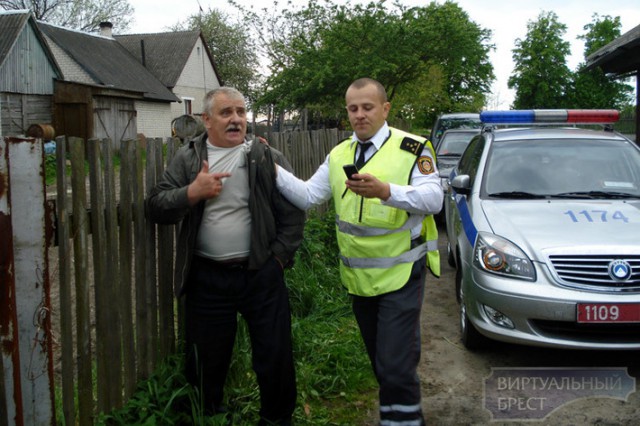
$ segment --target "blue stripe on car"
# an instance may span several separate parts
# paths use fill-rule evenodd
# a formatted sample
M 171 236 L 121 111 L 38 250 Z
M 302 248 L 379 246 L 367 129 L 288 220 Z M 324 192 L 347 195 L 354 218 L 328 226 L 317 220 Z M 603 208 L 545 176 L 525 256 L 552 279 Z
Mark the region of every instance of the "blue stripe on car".
M 458 210 L 461 222 L 466 236 L 471 246 L 473 246 L 477 237 L 477 230 L 473 223 L 466 201 L 466 197 L 465 197 L 454 192 L 456 199 L 456 203 Z

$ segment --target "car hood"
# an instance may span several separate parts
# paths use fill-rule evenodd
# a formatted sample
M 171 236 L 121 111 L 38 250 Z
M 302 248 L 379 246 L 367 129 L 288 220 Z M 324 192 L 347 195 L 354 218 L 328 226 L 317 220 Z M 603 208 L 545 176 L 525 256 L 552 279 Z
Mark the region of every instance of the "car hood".
M 637 252 L 640 239 L 640 201 L 600 200 L 563 200 L 559 201 L 535 200 L 483 200 L 482 209 L 489 226 L 494 233 L 515 243 L 535 260 L 544 261 L 541 253 L 569 249 L 576 253 L 588 253 L 594 250 L 601 252 L 619 250 L 622 246 Z

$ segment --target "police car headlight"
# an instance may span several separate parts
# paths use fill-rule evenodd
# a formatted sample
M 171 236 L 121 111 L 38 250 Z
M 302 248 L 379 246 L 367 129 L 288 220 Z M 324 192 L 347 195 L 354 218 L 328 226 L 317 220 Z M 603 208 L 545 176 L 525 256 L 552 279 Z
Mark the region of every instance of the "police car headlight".
M 492 234 L 484 233 L 479 233 L 476 242 L 474 252 L 474 265 L 479 268 L 487 272 L 508 277 L 535 281 L 536 277 L 535 269 L 532 262 L 521 249 L 511 242 L 505 239 Z

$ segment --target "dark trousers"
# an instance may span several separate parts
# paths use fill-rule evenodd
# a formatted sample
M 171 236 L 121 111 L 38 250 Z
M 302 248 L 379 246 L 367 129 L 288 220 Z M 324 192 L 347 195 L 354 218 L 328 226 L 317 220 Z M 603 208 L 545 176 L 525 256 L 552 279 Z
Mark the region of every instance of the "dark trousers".
M 400 289 L 386 294 L 370 297 L 352 296 L 352 305 L 379 387 L 380 418 L 382 425 L 389 424 L 418 425 L 424 424 L 421 403 L 420 381 L 417 372 L 421 350 L 420 327 L 420 316 L 424 293 L 424 285 L 426 277 L 426 262 L 424 258 L 414 263 L 408 282 Z
M 260 392 L 261 404 L 260 415 L 262 420 L 279 424 L 290 424 L 296 401 L 296 388 L 292 349 L 290 308 L 287 289 L 284 282 L 284 274 L 277 260 L 271 258 L 259 271 L 249 271 L 243 266 L 224 266 L 196 256 L 192 261 L 185 303 L 186 373 L 189 382 L 200 389 L 207 409 L 214 413 L 219 412 L 223 401 L 223 389 L 229 368 L 237 329 L 237 314 L 240 313 L 247 323 L 252 347 L 252 367 L 256 374 Z

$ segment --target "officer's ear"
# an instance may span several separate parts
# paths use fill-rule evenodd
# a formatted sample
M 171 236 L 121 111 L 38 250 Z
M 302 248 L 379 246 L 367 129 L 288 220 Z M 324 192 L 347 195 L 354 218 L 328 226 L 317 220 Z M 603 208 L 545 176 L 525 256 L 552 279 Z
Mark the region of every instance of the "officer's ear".
M 389 103 L 388 101 L 383 103 L 383 110 L 384 118 L 386 119 L 390 110 L 391 106 L 390 101 Z

